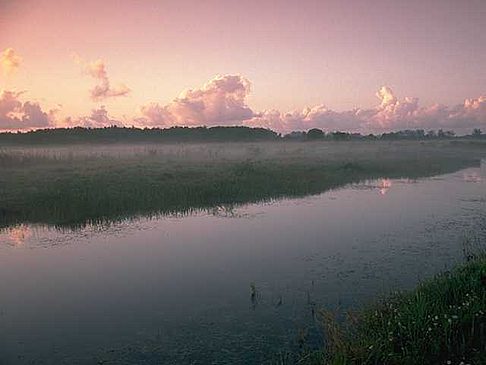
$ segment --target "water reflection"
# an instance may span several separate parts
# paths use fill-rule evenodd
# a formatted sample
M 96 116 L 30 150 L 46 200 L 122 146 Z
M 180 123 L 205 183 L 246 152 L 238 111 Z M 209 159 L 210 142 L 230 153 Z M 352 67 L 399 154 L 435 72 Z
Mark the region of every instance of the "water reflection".
M 381 179 L 380 181 L 379 188 L 379 192 L 381 195 L 385 195 L 391 187 L 392 185 L 392 181 L 389 179 Z
M 17 356 L 22 353 L 26 363 L 89 364 L 103 363 L 124 364 L 152 363 L 183 364 L 189 363 L 248 364 L 269 363 L 268 356 L 281 351 L 293 351 L 298 346 L 297 333 L 305 333 L 306 340 L 322 344 L 315 312 L 320 307 L 349 309 L 375 298 L 387 290 L 413 288 L 419 278 L 429 277 L 460 260 L 464 233 L 486 231 L 486 180 L 468 184 L 463 176 L 484 176 L 484 170 L 475 168 L 444 176 L 439 179 L 382 179 L 352 185 L 303 199 L 286 199 L 266 204 L 254 204 L 196 212 L 192 214 L 142 218 L 100 226 L 87 226 L 74 231 L 24 225 L 0 231 L 0 254 L 0 339 L 3 363 L 18 363 Z
M 377 191 L 379 195 L 385 195 L 389 192 L 393 185 L 413 184 L 417 183 L 417 179 L 402 178 L 404 179 L 396 179 L 383 178 L 375 180 L 365 180 L 364 182 L 350 185 L 353 189 L 358 190 L 370 190 Z
M 26 225 L 18 225 L 20 226 L 11 227 L 7 228 L 2 235 L 0 231 L 0 239 L 3 234 L 5 240 L 5 244 L 13 246 L 20 246 L 25 244 L 32 236 L 32 228 Z M 0 241 L 1 243 L 1 238 Z
M 480 173 L 481 172 L 477 172 L 473 171 L 475 172 L 466 172 L 463 174 L 463 178 L 465 182 L 479 183 L 482 181 L 482 177 Z
M 416 184 L 421 180 L 405 178 L 397 179 L 382 178 L 374 180 L 366 180 L 360 183 L 353 184 L 311 197 L 298 199 L 286 198 L 278 200 L 271 200 L 255 204 L 242 204 L 222 205 L 207 209 L 193 209 L 181 212 L 155 214 L 148 216 L 131 217 L 114 221 L 107 221 L 72 227 L 22 224 L 4 228 L 0 228 L 0 244 L 5 244 L 13 246 L 36 247 L 42 247 L 46 248 L 61 245 L 66 245 L 76 242 L 89 242 L 95 240 L 99 237 L 115 237 L 119 235 L 135 234 L 140 231 L 156 229 L 157 225 L 164 220 L 182 221 L 187 218 L 201 216 L 211 216 L 226 219 L 233 219 L 237 220 L 259 218 L 266 213 L 264 209 L 258 209 L 262 207 L 282 204 L 303 205 L 313 205 L 315 199 L 325 198 L 331 200 L 336 200 L 335 192 L 350 190 L 370 190 L 376 192 L 381 196 L 387 195 L 394 186 Z M 480 176 L 486 171 L 486 164 L 483 160 L 480 169 L 467 169 L 455 174 L 462 176 L 462 181 L 478 183 L 486 180 Z M 439 176 L 430 178 L 422 181 L 440 181 L 444 178 Z
M 216 217 L 225 218 L 238 218 L 236 219 L 246 218 L 248 219 L 257 217 L 258 214 L 250 214 L 244 211 L 244 207 L 248 205 L 248 204 L 244 205 L 217 206 L 210 209 L 204 210 L 206 212 Z
M 465 182 L 477 183 L 481 183 L 482 181 L 486 179 L 486 159 L 482 159 L 481 161 L 480 168 L 475 170 L 471 169 L 469 169 L 463 172 L 463 178 Z

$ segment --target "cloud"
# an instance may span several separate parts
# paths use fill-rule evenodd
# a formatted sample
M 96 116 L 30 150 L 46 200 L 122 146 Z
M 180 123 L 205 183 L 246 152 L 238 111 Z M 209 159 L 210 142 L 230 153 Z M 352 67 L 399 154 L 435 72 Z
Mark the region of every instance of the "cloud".
M 185 125 L 191 126 L 200 125 L 237 125 L 253 117 L 255 113 L 246 105 L 246 99 L 250 91 L 250 82 L 244 77 L 237 75 L 226 75 L 215 77 L 200 88 L 186 90 L 170 103 L 166 105 L 161 105 L 157 103 L 151 103 L 141 107 L 141 112 L 147 123 L 152 126 Z
M 167 110 L 165 106 L 161 106 L 160 104 L 156 103 L 151 103 L 141 107 L 140 110 L 143 116 L 144 117 L 139 119 L 139 123 L 146 125 L 157 127 L 170 125 L 173 121 L 178 118 L 173 117 L 171 113 Z
M 386 86 L 382 86 L 379 91 L 378 90 L 376 94 L 377 98 L 381 100 L 381 105 L 380 103 L 381 108 L 385 108 L 390 105 L 393 105 L 397 103 L 397 99 L 394 94 L 390 87 Z
M 77 118 L 68 117 L 63 120 L 57 122 L 55 127 L 76 127 L 74 126 L 89 128 L 99 128 L 116 125 L 115 126 L 123 127 L 123 123 L 115 119 L 112 119 L 109 115 L 104 105 L 99 108 L 92 110 L 90 115 Z
M 112 86 L 106 70 L 106 66 L 103 60 L 99 59 L 92 62 L 86 62 L 77 55 L 74 55 L 75 62 L 82 66 L 84 73 L 94 78 L 98 82 L 90 91 L 90 96 L 93 101 L 102 101 L 110 98 L 122 96 L 127 96 L 131 90 L 124 84 L 120 84 L 115 87 Z
M 16 54 L 16 52 L 11 48 L 6 48 L 0 55 L 0 67 L 5 75 L 9 75 L 13 73 L 20 67 L 20 63 L 22 62 L 22 58 Z
M 323 105 L 319 105 L 312 107 L 307 107 L 302 110 L 283 113 L 276 110 L 265 111 L 258 114 L 253 118 L 242 123 L 247 126 L 268 128 L 277 131 L 287 133 L 294 131 L 308 130 L 313 128 L 317 128 L 327 130 L 356 130 L 359 126 L 357 122 L 356 111 L 341 112 L 336 112 Z
M 367 111 L 368 118 L 364 120 L 364 126 L 371 129 L 386 130 L 393 129 L 391 130 L 410 128 L 432 129 L 447 128 L 461 131 L 475 127 L 486 127 L 486 96 L 481 96 L 477 98 L 467 99 L 461 104 L 451 107 L 439 104 L 424 107 L 420 107 L 418 98 L 407 97 L 401 100 L 395 97 L 391 89 L 387 88 L 386 92 L 377 94 L 381 97 L 382 103 L 373 111 Z
M 367 109 L 357 109 L 341 112 L 331 110 L 322 105 L 304 108 L 303 110 L 284 113 L 274 110 L 258 113 L 252 118 L 242 123 L 249 126 L 263 127 L 286 133 L 296 130 L 308 130 L 312 128 L 317 128 L 329 131 L 338 130 L 342 131 L 368 133 L 380 133 L 392 130 L 409 129 L 432 129 L 447 128 L 462 132 L 469 132 L 473 128 L 486 128 L 486 96 L 481 96 L 477 98 L 467 99 L 463 103 L 453 107 L 437 104 L 426 107 L 420 107 L 418 98 L 412 97 L 407 97 L 400 99 L 396 96 L 390 87 L 384 85 L 376 94 L 380 102 L 376 107 Z
M 469 127 L 481 126 L 486 127 L 486 95 L 484 95 L 476 98 L 466 99 L 463 104 L 454 108 L 450 111 L 448 120 L 450 121 L 452 126 L 459 124 L 464 124 Z
M 402 100 L 399 100 L 394 94 L 391 88 L 384 85 L 375 95 L 381 100 L 381 104 L 374 109 L 361 112 L 364 124 L 371 129 L 389 129 L 394 127 L 405 128 L 410 128 L 415 127 L 416 122 L 420 119 L 420 111 L 418 103 L 418 98 L 406 97 Z
M 82 117 L 80 120 L 80 124 L 78 121 L 77 125 L 81 125 L 85 127 L 89 127 L 93 128 L 109 126 L 115 125 L 118 126 L 124 126 L 120 121 L 110 118 L 106 109 L 105 106 L 101 106 L 101 107 L 97 109 L 92 109 L 90 117 Z
M 242 125 L 269 128 L 276 131 L 286 133 L 297 130 L 306 130 L 317 128 L 329 131 L 342 131 L 368 133 L 380 133 L 391 130 L 408 129 L 433 129 L 446 128 L 464 131 L 476 127 L 486 127 L 486 96 L 466 100 L 463 104 L 451 107 L 438 104 L 421 108 L 418 98 L 412 97 L 398 98 L 390 87 L 386 86 L 381 87 L 376 94 L 379 102 L 375 107 L 366 109 L 355 109 L 347 111 L 335 111 L 322 104 L 298 110 L 287 112 L 276 110 L 268 110 L 261 112 L 255 112 L 246 103 L 251 84 L 246 78 L 238 75 L 216 76 L 201 88 L 187 90 L 169 104 L 150 103 L 141 107 L 142 118 L 136 120 L 139 125 L 160 127 L 176 125 L 194 126 L 199 125 Z
M 222 75 L 214 78 L 199 88 L 186 90 L 168 104 L 151 103 L 144 105 L 140 108 L 141 117 L 128 120 L 123 123 L 111 117 L 104 106 L 92 110 L 90 116 L 70 117 L 61 120 L 56 117 L 54 110 L 44 111 L 38 103 L 20 100 L 22 92 L 4 91 L 0 93 L 0 130 L 11 130 L 53 127 L 70 127 L 77 126 L 90 127 L 121 126 L 125 124 L 146 127 L 240 125 L 269 128 L 278 132 L 286 133 L 317 128 L 327 131 L 341 131 L 366 133 L 379 133 L 403 129 L 452 129 L 458 132 L 470 133 L 473 128 L 486 129 L 486 95 L 467 99 L 462 103 L 451 107 L 439 104 L 421 106 L 418 98 L 410 97 L 399 98 L 389 86 L 382 86 L 376 94 L 378 100 L 374 107 L 341 111 L 335 111 L 322 104 L 288 112 L 276 110 L 254 111 L 246 104 L 251 87 L 250 81 L 239 75 Z M 111 97 L 125 95 L 129 92 L 128 88 L 111 88 L 104 62 L 100 60 L 90 63 L 86 63 L 78 58 L 83 67 L 84 72 L 100 82 L 91 90 L 92 100 L 101 100 Z
M 341 131 L 366 133 L 381 133 L 394 130 L 409 129 L 451 129 L 461 132 L 470 133 L 473 128 L 486 128 L 486 96 L 468 99 L 461 104 L 451 107 L 439 104 L 424 107 L 420 106 L 418 98 L 406 97 L 402 99 L 398 98 L 390 87 L 384 86 L 375 94 L 379 101 L 375 107 L 366 109 L 355 109 L 347 111 L 335 111 L 322 104 L 298 110 L 287 112 L 276 110 L 268 110 L 261 112 L 255 112 L 245 103 L 250 90 L 250 81 L 238 75 L 225 75 L 214 78 L 198 89 L 191 89 L 184 92 L 170 103 L 166 105 L 150 103 L 140 107 L 142 117 L 129 120 L 124 123 L 109 116 L 105 106 L 92 110 L 91 115 L 77 118 L 69 118 L 56 122 L 56 126 L 72 127 L 77 126 L 90 127 L 121 126 L 125 124 L 146 127 L 192 126 L 201 125 L 211 126 L 218 125 L 241 125 L 268 128 L 278 132 L 287 133 L 294 131 L 305 131 L 316 127 L 326 131 Z M 29 106 L 28 102 L 21 106 L 26 110 Z M 15 97 L 11 103 L 19 102 Z M 103 72 L 94 68 L 93 72 Z M 9 106 L 10 110 L 16 106 Z M 38 118 L 42 120 L 41 113 Z
M 7 91 L 5 90 L 0 93 L 0 130 L 9 130 L 32 129 L 49 127 L 52 123 L 54 111 L 44 112 L 38 103 L 29 101 L 23 102 L 19 99 L 21 92 Z

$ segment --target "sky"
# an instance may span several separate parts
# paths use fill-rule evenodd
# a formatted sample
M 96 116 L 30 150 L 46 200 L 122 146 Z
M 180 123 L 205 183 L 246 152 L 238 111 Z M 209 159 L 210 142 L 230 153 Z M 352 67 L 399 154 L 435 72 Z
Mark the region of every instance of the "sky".
M 464 131 L 482 127 L 486 132 L 486 0 L 341 0 L 259 1 L 207 0 L 106 0 L 102 1 L 40 0 L 0 0 L 0 130 L 11 130 L 80 125 L 93 127 L 113 124 L 158 127 L 177 125 L 243 125 L 267 127 L 284 132 L 314 128 L 368 132 L 376 132 L 408 128 L 443 128 Z

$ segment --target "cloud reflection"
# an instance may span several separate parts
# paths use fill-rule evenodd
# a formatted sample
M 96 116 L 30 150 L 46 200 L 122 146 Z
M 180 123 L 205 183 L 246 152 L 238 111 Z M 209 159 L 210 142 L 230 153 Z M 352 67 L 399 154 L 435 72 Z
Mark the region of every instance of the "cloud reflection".
M 463 178 L 465 182 L 480 183 L 482 180 L 482 173 L 474 171 L 475 172 L 466 172 L 463 174 Z
M 392 185 L 392 181 L 389 179 L 380 179 L 378 184 L 379 192 L 381 195 L 385 195 L 391 187 Z
M 10 228 L 6 231 L 7 243 L 8 244 L 12 246 L 20 246 L 25 244 L 28 239 L 32 236 L 32 230 L 30 227 L 23 225 L 22 225 Z

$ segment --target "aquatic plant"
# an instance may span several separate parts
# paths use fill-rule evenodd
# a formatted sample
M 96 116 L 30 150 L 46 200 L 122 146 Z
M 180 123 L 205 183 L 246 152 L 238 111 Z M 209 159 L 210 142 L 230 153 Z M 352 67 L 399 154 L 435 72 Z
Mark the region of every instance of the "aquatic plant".
M 486 154 L 486 142 L 480 145 L 457 141 L 440 141 L 418 142 L 351 141 L 347 142 L 285 142 L 186 144 L 100 145 L 48 146 L 35 147 L 17 146 L 4 147 L 0 152 L 0 227 L 21 223 L 36 223 L 70 227 L 92 223 L 121 220 L 134 216 L 145 215 L 171 214 L 228 205 L 315 194 L 346 184 L 379 177 L 420 177 L 455 171 L 461 168 L 479 165 L 480 158 Z
M 458 365 L 486 363 L 486 258 L 482 255 L 449 272 L 445 272 L 419 285 L 414 291 L 396 293 L 366 308 L 345 324 L 339 324 L 330 312 L 320 311 L 327 338 L 325 350 L 304 355 L 302 361 L 307 364 L 450 364 Z

